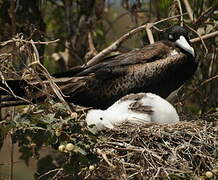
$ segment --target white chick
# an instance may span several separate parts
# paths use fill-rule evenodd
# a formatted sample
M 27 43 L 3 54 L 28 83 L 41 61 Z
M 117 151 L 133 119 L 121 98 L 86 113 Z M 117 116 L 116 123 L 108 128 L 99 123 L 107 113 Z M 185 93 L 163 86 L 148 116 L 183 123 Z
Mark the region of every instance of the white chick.
M 88 112 L 86 117 L 86 121 L 88 125 L 95 125 L 95 130 L 99 131 L 107 128 L 112 129 L 120 124 L 125 122 L 137 124 L 144 123 L 162 123 L 160 124 L 169 123 L 175 123 L 179 121 L 179 117 L 175 109 L 169 102 L 157 95 L 150 93 L 139 93 L 127 95 L 123 97 L 112 105 L 106 110 L 97 110 L 93 109 Z

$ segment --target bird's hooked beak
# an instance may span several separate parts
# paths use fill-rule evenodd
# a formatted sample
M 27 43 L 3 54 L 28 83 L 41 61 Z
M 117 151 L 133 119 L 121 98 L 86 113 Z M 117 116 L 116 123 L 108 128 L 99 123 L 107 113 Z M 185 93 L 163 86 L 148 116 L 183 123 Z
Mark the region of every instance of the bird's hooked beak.
M 180 38 L 175 42 L 177 46 L 178 46 L 189 53 L 194 57 L 195 57 L 195 53 L 194 50 L 187 41 L 185 37 L 184 36 L 180 36 Z

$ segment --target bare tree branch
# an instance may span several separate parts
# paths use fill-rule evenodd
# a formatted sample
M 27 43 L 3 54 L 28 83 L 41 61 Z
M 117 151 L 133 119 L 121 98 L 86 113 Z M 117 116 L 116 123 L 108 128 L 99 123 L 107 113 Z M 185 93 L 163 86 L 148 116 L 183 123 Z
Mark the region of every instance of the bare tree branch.
M 113 51 L 114 51 L 118 48 L 119 48 L 122 43 L 127 39 L 137 33 L 141 31 L 146 29 L 147 28 L 147 24 L 144 24 L 130 31 L 122 36 L 116 41 L 112 44 L 100 52 L 94 57 L 89 61 L 88 61 L 86 65 L 89 66 L 99 63 L 104 57 Z M 151 23 L 151 27 L 160 23 L 176 18 L 180 17 L 181 15 L 177 15 L 175 16 L 169 17 L 161 20 L 154 23 Z M 187 13 L 182 14 L 182 15 L 186 15 Z
M 59 39 L 58 39 L 50 41 L 46 41 L 42 42 L 43 41 L 36 41 L 38 42 L 34 41 L 29 41 L 18 38 L 12 38 L 12 39 L 7 41 L 1 42 L 0 41 L 0 46 L 3 46 L 9 43 L 16 42 L 22 42 L 32 44 L 32 43 L 35 44 L 42 44 L 47 45 L 53 43 L 55 43 L 61 40 Z
M 180 17 L 180 25 L 183 26 L 183 18 L 182 14 L 183 14 L 180 0 L 176 0 L 178 4 L 179 10 L 181 16 Z
M 150 44 L 153 44 L 155 42 L 154 39 L 153 34 L 151 30 L 151 28 L 153 25 L 149 23 L 148 22 L 146 29 L 147 34 Z
M 32 40 L 31 40 L 34 51 L 34 62 L 32 62 L 32 63 L 28 65 L 31 66 L 35 64 L 39 66 L 44 74 L 45 74 L 46 78 L 47 78 L 50 85 L 53 91 L 57 96 L 63 104 L 65 104 L 68 109 L 70 113 L 72 113 L 71 109 L 68 104 L 64 99 L 63 97 L 64 95 L 60 89 L 52 79 L 49 73 L 45 67 L 40 63 L 39 59 L 39 55 L 36 47 Z
M 189 17 L 193 23 L 193 21 L 194 21 L 192 8 L 191 7 L 188 0 L 183 0 L 183 2 L 188 13 Z
M 197 34 L 201 41 L 205 49 L 205 56 L 208 52 L 208 49 L 205 44 L 203 38 L 202 40 L 202 36 L 196 31 L 192 28 L 190 26 L 186 25 L 186 27 L 187 27 L 196 34 Z
M 218 36 L 218 31 L 216 31 L 202 36 L 201 37 L 200 39 L 200 37 L 196 38 L 190 40 L 191 43 L 195 43 L 201 41 L 202 38 L 203 40 L 206 39 L 207 39 Z

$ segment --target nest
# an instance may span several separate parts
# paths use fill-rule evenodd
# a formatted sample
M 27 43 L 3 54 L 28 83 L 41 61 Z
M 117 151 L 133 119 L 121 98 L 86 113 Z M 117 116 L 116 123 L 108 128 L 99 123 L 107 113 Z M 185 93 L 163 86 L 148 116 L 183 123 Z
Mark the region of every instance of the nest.
M 206 177 L 205 172 L 211 172 L 213 180 L 218 177 L 218 127 L 214 126 L 214 123 L 199 121 L 182 122 L 172 125 L 160 125 L 156 124 L 144 125 L 139 127 L 131 124 L 123 124 L 117 129 L 104 131 L 101 136 L 102 141 L 96 145 L 97 152 L 102 159 L 100 164 L 89 172 L 85 179 L 135 179 L 193 179 L 201 177 Z

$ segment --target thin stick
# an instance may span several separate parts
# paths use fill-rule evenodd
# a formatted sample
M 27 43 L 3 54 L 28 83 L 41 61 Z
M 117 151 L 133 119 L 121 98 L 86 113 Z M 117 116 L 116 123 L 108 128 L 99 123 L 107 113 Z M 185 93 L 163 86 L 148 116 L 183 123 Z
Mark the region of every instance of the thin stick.
M 50 170 L 43 174 L 38 177 L 38 180 L 39 180 L 45 176 L 46 176 L 54 172 L 59 171 L 63 171 L 65 169 L 61 168 L 56 168 L 58 169 L 54 169 Z
M 97 51 L 94 45 L 93 38 L 92 39 L 92 34 L 90 31 L 88 34 L 88 40 L 89 50 L 94 53 L 95 56 L 97 53 Z
M 150 44 L 153 44 L 154 43 L 154 39 L 153 34 L 151 30 L 152 24 L 148 23 L 146 29 L 147 34 Z
M 179 7 L 179 11 L 181 16 L 180 17 L 180 25 L 183 26 L 183 18 L 182 13 L 183 15 L 182 10 L 181 4 L 180 0 L 177 0 L 178 5 Z
M 188 13 L 189 17 L 193 23 L 193 21 L 194 21 L 192 8 L 191 7 L 188 0 L 183 0 L 183 2 Z
M 35 61 L 28 65 L 30 66 L 36 64 L 40 65 L 39 66 L 42 70 L 42 71 L 45 75 L 48 80 L 49 83 L 53 91 L 57 96 L 63 104 L 65 104 L 71 114 L 72 114 L 72 112 L 67 102 L 64 100 L 62 91 L 60 89 L 52 79 L 49 73 L 45 67 L 40 63 L 39 58 L 39 54 L 35 45 L 31 39 L 33 50 L 34 48 Z
M 86 61 L 87 61 L 96 55 L 97 55 L 98 52 L 97 51 L 95 48 L 92 36 L 92 33 L 90 32 L 88 32 L 88 50 L 90 50 L 86 53 L 85 57 Z
M 130 31 L 122 36 L 116 41 L 112 44 L 100 52 L 94 57 L 89 61 L 87 62 L 87 66 L 91 66 L 96 64 L 101 61 L 104 57 L 113 51 L 114 51 L 118 48 L 119 48 L 122 43 L 127 39 L 137 33 L 141 31 L 146 29 L 147 25 L 148 24 L 144 24 Z M 172 19 L 177 18 L 183 15 L 185 15 L 188 13 L 183 13 L 185 14 L 178 15 L 163 19 L 154 23 L 151 23 L 151 27 L 158 24 Z
M 191 43 L 196 43 L 202 40 L 207 39 L 218 36 L 218 31 L 213 32 L 202 36 L 201 35 L 201 39 L 200 37 L 196 38 L 190 40 Z
M 209 82 L 213 80 L 218 78 L 218 75 L 216 75 L 202 82 L 198 87 L 194 88 L 194 90 L 193 90 L 188 94 L 184 97 L 183 96 L 182 100 L 179 101 L 185 101 L 186 98 L 190 96 L 194 93 L 200 88 Z
M 4 41 L 5 42 L 0 42 L 0 46 L 3 46 L 9 43 L 14 42 L 22 42 L 30 44 L 34 43 L 32 44 L 41 44 L 46 45 L 58 42 L 59 41 L 61 40 L 59 39 L 58 39 L 50 41 L 44 41 L 46 42 L 39 41 L 35 42 L 31 40 L 31 41 L 24 40 L 22 39 L 12 38 L 12 40 Z
M 102 156 L 102 157 L 108 165 L 114 169 L 117 167 L 113 165 L 108 159 L 105 153 L 104 153 L 99 149 L 97 149 L 97 153 Z
M 204 42 L 204 41 L 199 33 L 189 26 L 187 24 L 186 27 L 187 27 L 192 31 L 198 35 L 205 49 L 205 55 L 207 55 L 208 51 L 208 50 Z

